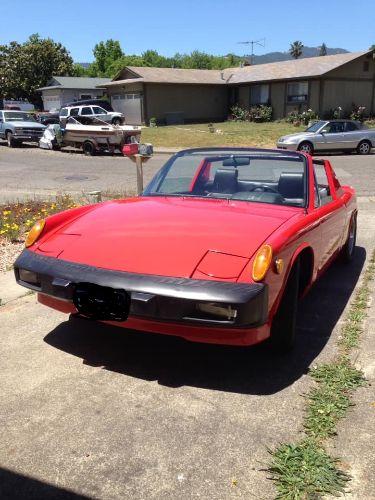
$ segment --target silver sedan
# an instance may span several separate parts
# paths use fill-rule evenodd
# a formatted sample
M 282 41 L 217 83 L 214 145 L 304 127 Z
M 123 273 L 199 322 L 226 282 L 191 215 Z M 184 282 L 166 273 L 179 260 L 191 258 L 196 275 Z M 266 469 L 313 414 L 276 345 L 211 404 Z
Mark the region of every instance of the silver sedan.
M 311 125 L 306 131 L 284 136 L 278 139 L 277 144 L 277 148 L 288 150 L 296 150 L 305 152 L 309 154 L 320 151 L 333 151 L 337 150 L 344 151 L 357 151 L 357 153 L 363 155 L 370 154 L 372 147 L 375 147 L 375 129 L 370 129 L 360 122 L 349 120 L 334 120 L 328 121 L 320 120 Z

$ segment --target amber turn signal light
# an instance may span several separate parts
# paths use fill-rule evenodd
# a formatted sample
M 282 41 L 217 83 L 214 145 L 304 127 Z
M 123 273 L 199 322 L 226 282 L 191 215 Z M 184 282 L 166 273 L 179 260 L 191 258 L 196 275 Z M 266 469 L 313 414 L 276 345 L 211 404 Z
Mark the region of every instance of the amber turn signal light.
M 45 220 L 38 220 L 34 225 L 29 232 L 25 242 L 25 247 L 29 247 L 35 243 L 40 236 L 45 226 Z
M 254 281 L 259 281 L 263 279 L 267 272 L 270 266 L 272 259 L 272 250 L 271 246 L 266 244 L 261 247 L 256 254 L 253 264 L 252 277 Z

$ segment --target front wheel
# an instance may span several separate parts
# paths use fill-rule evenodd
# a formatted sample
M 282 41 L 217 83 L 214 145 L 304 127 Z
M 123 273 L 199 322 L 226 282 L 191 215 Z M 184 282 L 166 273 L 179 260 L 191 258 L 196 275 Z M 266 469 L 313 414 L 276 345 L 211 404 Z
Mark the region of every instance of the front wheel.
M 17 146 L 17 141 L 14 139 L 13 134 L 12 132 L 7 132 L 6 136 L 7 142 L 8 147 L 13 148 Z
M 364 140 L 359 143 L 357 147 L 357 153 L 361 155 L 366 155 L 370 154 L 371 150 L 371 145 L 369 141 Z
M 298 306 L 300 267 L 300 261 L 297 259 L 291 271 L 280 303 L 277 311 L 272 321 L 270 341 L 272 348 L 279 352 L 288 352 L 293 348 L 295 340 L 296 330 L 296 325 Z
M 306 142 L 302 142 L 298 147 L 298 151 L 300 151 L 313 156 L 314 150 L 312 143 L 305 141 Z
M 114 119 L 113 117 L 112 124 L 115 125 L 121 125 L 122 121 L 120 117 L 115 117 Z

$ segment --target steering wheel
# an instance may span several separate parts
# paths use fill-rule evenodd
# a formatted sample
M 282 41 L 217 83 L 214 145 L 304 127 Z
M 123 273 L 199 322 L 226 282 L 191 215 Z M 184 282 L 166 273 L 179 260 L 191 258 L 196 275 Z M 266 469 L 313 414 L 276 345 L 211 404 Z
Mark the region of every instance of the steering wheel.
M 270 192 L 272 193 L 279 194 L 277 190 L 274 188 L 264 184 L 263 184 L 255 187 L 252 191 L 255 192 L 259 191 L 262 192 Z

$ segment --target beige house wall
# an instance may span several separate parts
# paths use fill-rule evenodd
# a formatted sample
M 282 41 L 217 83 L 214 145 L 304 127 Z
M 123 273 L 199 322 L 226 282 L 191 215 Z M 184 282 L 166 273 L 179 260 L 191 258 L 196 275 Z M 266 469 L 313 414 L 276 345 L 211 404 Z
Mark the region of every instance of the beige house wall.
M 161 121 L 165 120 L 166 114 L 175 112 L 182 113 L 185 120 L 189 121 L 200 120 L 221 120 L 226 118 L 228 102 L 228 90 L 226 86 L 196 85 L 187 85 L 175 84 L 171 85 L 161 84 L 147 84 L 145 90 L 145 117 L 146 123 L 151 117 L 155 117 Z
M 249 108 L 250 104 L 250 85 L 245 85 L 247 86 L 241 86 L 239 87 L 238 100 L 238 104 L 242 107 L 247 108 L 245 109 Z
M 353 78 L 357 79 L 362 78 L 374 78 L 375 68 L 375 62 L 371 54 L 370 57 L 365 55 L 332 71 L 328 72 L 325 76 L 329 77 L 338 78 Z M 364 71 L 364 63 L 366 60 L 369 64 L 369 71 Z
M 284 116 L 285 100 L 286 87 L 285 82 L 276 82 L 274 83 L 270 83 L 270 97 L 271 105 L 273 109 L 273 119 L 279 119 Z
M 314 111 L 319 113 L 320 99 L 320 81 L 318 80 L 310 80 L 309 85 L 309 98 L 308 107 Z
M 345 112 L 350 112 L 354 103 L 357 106 L 365 106 L 368 113 L 371 111 L 371 106 L 373 83 L 370 81 L 366 81 L 328 80 L 324 80 L 323 103 L 323 113 L 340 106 Z
M 110 96 L 118 94 L 127 93 L 139 92 L 143 92 L 143 83 L 139 82 L 141 83 L 137 83 L 129 84 L 123 86 L 119 86 L 107 87 L 107 95 Z

